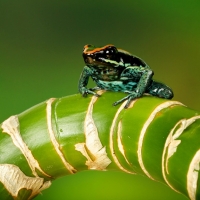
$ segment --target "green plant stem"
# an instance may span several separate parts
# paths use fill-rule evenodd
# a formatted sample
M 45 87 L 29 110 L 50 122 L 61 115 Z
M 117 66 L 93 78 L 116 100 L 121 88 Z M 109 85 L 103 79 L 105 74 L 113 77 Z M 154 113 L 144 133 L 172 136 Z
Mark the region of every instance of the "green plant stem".
M 187 196 L 191 199 L 200 199 L 199 178 L 198 180 L 200 156 L 200 129 L 200 116 L 198 112 L 190 109 L 177 101 L 145 96 L 132 102 L 128 109 L 124 109 L 125 103 L 115 107 L 111 104 L 125 95 L 122 93 L 106 92 L 99 98 L 90 96 L 86 98 L 76 95 L 55 99 L 51 99 L 45 102 L 39 104 L 16 116 L 12 116 L 6 120 L 1 124 L 0 135 L 0 193 L 1 199 L 31 199 L 37 195 L 41 191 L 49 187 L 52 180 L 56 178 L 81 171 L 90 169 L 97 170 L 121 170 L 128 173 L 145 175 L 154 180 L 165 183 L 174 190 Z

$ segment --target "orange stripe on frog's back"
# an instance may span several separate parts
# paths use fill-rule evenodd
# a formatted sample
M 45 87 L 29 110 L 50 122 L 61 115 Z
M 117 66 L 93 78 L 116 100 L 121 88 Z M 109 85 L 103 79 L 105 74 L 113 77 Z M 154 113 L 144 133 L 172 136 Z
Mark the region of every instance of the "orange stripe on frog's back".
M 98 49 L 98 47 L 93 50 L 87 51 L 88 47 L 88 45 L 86 45 L 85 44 L 84 49 L 83 53 L 88 53 L 86 54 L 91 53 L 89 54 L 93 53 L 103 50 L 106 48 L 111 46 L 114 47 L 114 45 L 110 44 L 103 47 L 99 47 Z

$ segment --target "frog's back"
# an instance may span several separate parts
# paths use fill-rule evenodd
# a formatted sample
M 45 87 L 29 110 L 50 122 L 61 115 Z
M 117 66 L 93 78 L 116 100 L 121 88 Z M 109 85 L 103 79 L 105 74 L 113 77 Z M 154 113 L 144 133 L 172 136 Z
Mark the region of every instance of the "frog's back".
M 149 68 L 148 66 L 143 60 L 136 56 L 122 49 L 118 49 L 118 54 L 122 62 L 126 64 L 127 66 L 125 67 L 130 66 L 140 66 Z

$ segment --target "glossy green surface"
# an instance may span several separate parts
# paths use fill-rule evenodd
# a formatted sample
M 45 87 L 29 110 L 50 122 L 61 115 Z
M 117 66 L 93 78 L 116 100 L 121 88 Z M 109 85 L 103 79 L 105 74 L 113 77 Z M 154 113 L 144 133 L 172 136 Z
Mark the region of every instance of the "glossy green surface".
M 111 102 L 115 99 L 125 95 L 124 93 L 104 92 L 101 97 L 96 98 L 93 103 L 94 97 L 83 98 L 79 95 L 73 95 L 61 98 L 55 99 L 51 106 L 51 113 L 47 108 L 47 101 L 37 105 L 20 114 L 19 115 L 19 129 L 22 139 L 39 165 L 37 168 L 34 163 L 36 173 L 47 180 L 56 178 L 89 169 L 91 168 L 85 164 L 87 160 L 75 147 L 77 143 L 84 143 L 90 159 L 95 162 L 97 156 L 93 153 L 94 149 L 89 149 L 86 138 L 90 137 L 93 131 L 90 127 L 96 126 L 99 137 L 102 144 L 106 149 L 107 154 L 112 163 L 105 170 L 112 170 L 129 172 L 150 176 L 156 180 L 165 183 L 162 172 L 162 158 L 166 139 L 173 127 L 181 120 L 185 120 L 198 115 L 198 113 L 175 101 L 166 100 L 149 96 L 145 96 L 135 101 L 128 109 L 124 109 L 124 105 L 118 106 L 111 106 Z M 169 182 L 175 189 L 187 195 L 186 183 L 188 167 L 194 155 L 199 150 L 199 125 L 200 121 L 196 119 L 196 122 L 183 131 L 182 135 L 177 139 L 181 141 L 176 152 L 169 160 L 169 175 L 166 175 Z M 69 168 L 65 167 L 55 148 L 50 137 L 50 127 L 47 123 L 49 114 L 51 114 L 52 127 L 55 133 L 55 137 L 59 144 L 59 148 L 66 162 L 72 166 L 73 170 L 70 172 Z M 5 160 L 1 159 L 1 163 L 14 164 L 20 167 L 25 175 L 34 176 L 28 174 L 30 170 L 19 166 L 24 166 L 24 160 L 17 156 L 15 152 L 11 151 L 16 160 L 16 164 L 6 159 L 10 155 L 4 156 Z M 85 120 L 92 101 L 94 108 L 90 117 L 94 119 L 94 124 L 90 123 L 89 127 L 85 127 Z M 11 140 L 7 144 L 3 138 L 0 142 L 1 150 L 11 146 L 15 146 Z M 23 199 L 22 196 L 30 196 L 30 190 L 21 190 L 18 194 L 19 199 Z M 139 153 L 140 139 L 144 133 L 144 138 L 142 144 L 142 160 L 144 167 L 141 163 Z M 152 121 L 143 134 L 144 127 L 152 115 L 153 115 Z M 119 146 L 119 139 L 121 140 L 122 146 L 124 154 Z M 2 192 L 1 196 L 4 200 L 7 194 Z M 0 137 L 8 134 L 1 132 Z M 153 114 L 157 108 L 159 108 L 160 111 Z M 8 148 L 6 152 L 10 152 Z M 148 173 L 143 170 L 146 169 Z
M 171 130 L 177 122 L 183 119 L 183 116 L 187 119 L 196 115 L 197 113 L 196 111 L 188 109 L 188 108 L 179 105 L 173 107 L 169 109 L 169 108 L 162 110 L 152 123 L 148 128 L 146 134 L 143 145 L 144 145 L 143 151 L 148 153 L 148 154 L 143 153 L 142 156 L 144 160 L 144 164 L 146 168 L 150 174 L 154 179 L 159 181 L 163 181 L 162 172 L 162 160 L 163 148 L 165 144 L 167 136 Z M 179 161 L 180 163 L 184 162 L 183 156 L 179 156 Z M 187 149 L 184 145 L 185 151 L 187 151 Z M 191 147 L 192 145 L 187 144 Z M 174 167 L 174 162 L 173 164 L 173 169 Z M 185 131 L 184 134 L 182 135 L 185 135 Z M 182 144 L 182 139 L 181 142 Z
M 68 162 L 78 170 L 86 170 L 88 166 L 85 166 L 85 161 L 86 161 L 85 157 L 83 157 L 81 153 L 75 150 L 75 144 L 79 143 L 83 143 L 85 140 L 83 125 L 84 121 L 84 116 L 85 118 L 87 104 L 89 103 L 90 98 L 84 100 L 80 95 L 74 95 L 72 96 L 66 97 L 59 100 L 55 105 L 55 114 L 54 116 L 56 120 L 56 125 L 58 137 L 57 136 L 58 141 L 60 144 L 63 153 Z M 73 106 L 72 104 L 73 101 Z
M 111 155 L 110 146 L 110 140 L 108 136 L 110 132 L 110 128 L 113 120 L 116 113 L 116 110 L 119 106 L 116 107 L 112 106 L 114 99 L 114 101 L 125 96 L 122 92 L 121 94 L 120 92 L 119 97 L 117 93 L 108 92 L 107 94 L 103 93 L 96 103 L 95 102 L 96 106 L 94 107 L 94 111 L 93 118 L 94 116 L 94 121 L 96 124 L 99 134 L 99 136 L 102 142 L 102 145 L 106 147 L 108 156 L 112 161 L 112 162 L 108 167 L 108 169 L 113 169 L 113 168 L 118 170 L 115 163 L 114 164 L 113 159 Z M 104 124 L 102 125 L 101 121 L 104 121 Z M 104 112 L 101 111 L 104 110 Z M 104 109 L 107 108 L 109 109 Z
M 181 144 L 179 148 L 177 150 L 176 154 L 169 159 L 169 174 L 171 171 L 173 175 L 173 179 L 171 176 L 169 179 L 171 182 L 173 187 L 178 190 L 181 189 L 187 196 L 187 192 L 185 189 L 185 185 L 181 184 L 180 182 L 185 179 L 187 175 L 186 173 L 188 170 L 188 166 L 192 159 L 195 154 L 199 149 L 198 144 L 199 146 L 199 138 L 200 124 L 200 120 L 196 120 L 194 124 L 193 124 L 184 131 L 184 135 L 183 133 L 179 138 L 181 140 Z M 185 165 L 179 164 L 184 161 L 187 164 Z M 198 183 L 199 185 L 200 181 L 198 178 Z M 174 164 L 177 167 L 175 168 L 174 169 Z M 181 181 L 179 182 L 178 180 L 177 182 L 177 178 Z M 199 190 L 197 193 L 198 193 L 199 196 Z
M 49 176 L 40 175 L 43 177 L 46 178 L 54 178 L 55 174 L 56 174 L 56 177 L 59 176 L 67 175 L 68 173 L 65 168 L 58 155 L 55 151 L 54 147 L 50 139 L 47 125 L 46 112 L 46 102 L 44 102 L 36 106 L 35 106 L 27 111 L 26 111 L 19 115 L 20 129 L 23 141 L 27 144 L 32 153 L 34 157 L 40 164 L 41 169 Z M 58 171 L 59 174 L 57 174 Z
M 32 176 L 32 173 L 28 164 L 24 156 L 18 148 L 14 145 L 13 144 L 12 140 L 8 134 L 2 133 L 2 129 L 0 129 L 0 144 L 4 144 L 0 146 L 0 163 L 3 164 L 8 164 L 21 165 L 21 170 L 22 170 L 27 173 L 25 174 L 28 176 Z
M 140 173 L 143 174 L 142 169 L 141 171 L 137 156 L 138 142 L 140 134 L 141 131 L 144 124 L 148 118 L 150 113 L 161 103 L 166 101 L 166 100 L 158 98 L 154 98 L 150 97 L 146 97 L 142 98 L 133 105 L 135 112 L 131 112 L 130 110 L 127 110 L 127 115 L 123 117 L 122 122 L 124 125 L 123 124 L 122 135 L 123 136 L 122 140 L 125 145 L 127 145 L 126 154 L 127 158 L 131 163 L 136 172 L 140 174 Z M 150 98 L 151 98 L 152 102 L 152 104 L 148 103 Z M 129 128 L 130 123 L 132 127 L 130 132 Z

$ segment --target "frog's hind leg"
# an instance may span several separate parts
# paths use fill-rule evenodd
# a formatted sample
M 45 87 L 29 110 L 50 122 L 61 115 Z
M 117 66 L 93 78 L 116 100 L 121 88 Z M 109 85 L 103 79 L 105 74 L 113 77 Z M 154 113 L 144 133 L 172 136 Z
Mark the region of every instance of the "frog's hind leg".
M 153 81 L 152 82 L 149 88 L 144 92 L 151 94 L 149 95 L 156 96 L 162 98 L 168 99 L 172 99 L 174 95 L 172 90 L 171 89 L 171 88 L 164 84 L 159 82 Z

